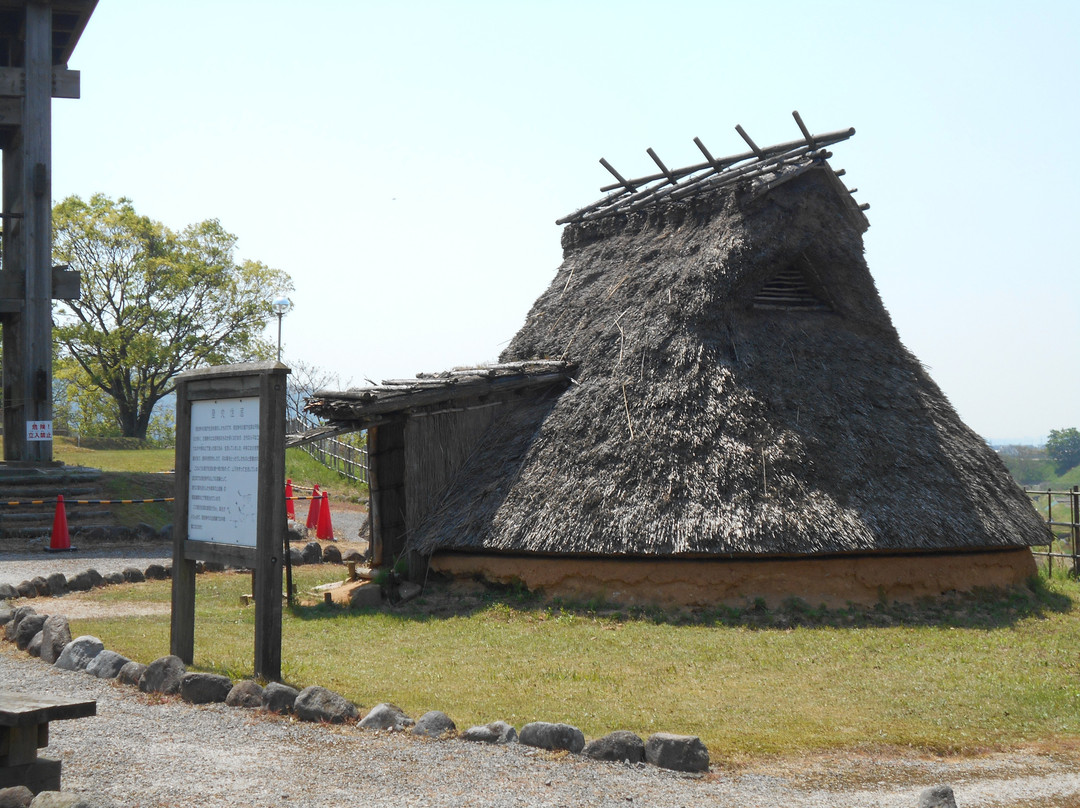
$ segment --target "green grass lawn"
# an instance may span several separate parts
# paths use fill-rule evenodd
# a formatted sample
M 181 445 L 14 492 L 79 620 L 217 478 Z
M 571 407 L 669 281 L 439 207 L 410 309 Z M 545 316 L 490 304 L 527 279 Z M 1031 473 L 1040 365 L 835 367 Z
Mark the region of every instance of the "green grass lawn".
M 929 604 L 827 612 L 796 602 L 772 612 L 750 606 L 707 614 L 629 613 L 553 604 L 512 592 L 457 597 L 435 586 L 418 601 L 395 610 L 356 612 L 322 606 L 298 608 L 285 614 L 283 625 L 283 675 L 292 685 L 325 685 L 364 706 L 391 700 L 416 717 L 429 709 L 443 709 L 462 727 L 503 718 L 519 727 L 531 720 L 565 721 L 577 725 L 591 738 L 622 727 L 643 735 L 661 730 L 700 735 L 714 755 L 741 757 L 882 744 L 964 752 L 1080 737 L 1080 585 L 1062 577 L 1004 596 L 984 595 Z M 195 667 L 241 677 L 252 675 L 253 608 L 240 606 L 239 595 L 251 589 L 246 574 L 202 575 L 198 582 Z M 72 633 L 98 635 L 109 648 L 145 662 L 169 652 L 169 619 L 165 616 L 73 621 Z M 169 600 L 168 582 L 109 588 L 92 595 L 107 600 Z M 297 568 L 299 589 L 311 588 L 341 568 Z

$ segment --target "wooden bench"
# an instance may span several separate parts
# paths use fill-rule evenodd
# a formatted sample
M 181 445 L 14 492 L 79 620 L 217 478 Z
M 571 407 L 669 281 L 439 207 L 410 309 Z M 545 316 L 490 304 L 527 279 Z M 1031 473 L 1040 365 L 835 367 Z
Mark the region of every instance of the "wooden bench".
M 0 788 L 24 785 L 35 794 L 45 790 L 60 791 L 61 761 L 37 757 L 37 750 L 48 745 L 48 725 L 50 721 L 96 716 L 96 701 L 50 696 L 36 696 L 0 690 Z

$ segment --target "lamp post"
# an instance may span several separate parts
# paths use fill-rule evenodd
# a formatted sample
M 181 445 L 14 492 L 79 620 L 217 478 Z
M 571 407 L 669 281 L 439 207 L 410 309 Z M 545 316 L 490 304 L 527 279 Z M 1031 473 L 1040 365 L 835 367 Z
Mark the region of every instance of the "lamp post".
M 277 362 L 281 362 L 281 355 L 282 319 L 286 312 L 290 310 L 292 304 L 289 298 L 284 296 L 279 296 L 273 300 L 272 305 L 278 320 Z

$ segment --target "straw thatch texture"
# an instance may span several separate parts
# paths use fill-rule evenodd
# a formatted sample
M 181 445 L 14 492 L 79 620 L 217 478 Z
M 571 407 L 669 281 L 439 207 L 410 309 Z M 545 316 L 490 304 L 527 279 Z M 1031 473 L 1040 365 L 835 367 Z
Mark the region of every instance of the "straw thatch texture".
M 540 297 L 500 361 L 570 358 L 579 366 L 575 385 L 522 403 L 495 423 L 427 519 L 411 531 L 410 545 L 427 554 L 439 549 L 600 555 L 801 554 L 1018 546 L 1046 542 L 1046 529 L 991 448 L 964 425 L 916 359 L 903 348 L 877 293 L 861 252 L 865 220 L 853 214 L 826 165 L 750 201 L 731 189 L 679 203 L 564 229 L 564 262 L 550 288 Z M 794 270 L 829 311 L 758 310 L 753 299 L 764 284 L 783 270 Z

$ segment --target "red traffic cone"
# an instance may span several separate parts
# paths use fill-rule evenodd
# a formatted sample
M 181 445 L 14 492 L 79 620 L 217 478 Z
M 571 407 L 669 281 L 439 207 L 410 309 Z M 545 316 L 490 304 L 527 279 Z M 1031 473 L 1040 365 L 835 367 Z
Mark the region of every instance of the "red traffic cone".
M 306 524 L 306 529 L 313 529 L 317 527 L 319 518 L 319 486 L 315 484 L 310 501 Z
M 70 538 L 63 496 L 58 494 L 51 536 L 50 546 L 46 550 L 51 551 L 72 551 L 76 549 L 70 545 Z
M 291 479 L 287 479 L 285 487 L 286 509 L 287 519 L 295 521 L 296 517 L 294 499 L 293 500 L 294 494 Z
M 317 526 L 316 537 L 319 540 L 326 540 L 333 541 L 334 537 L 330 511 L 328 494 L 324 490 L 321 497 L 321 504 Z

